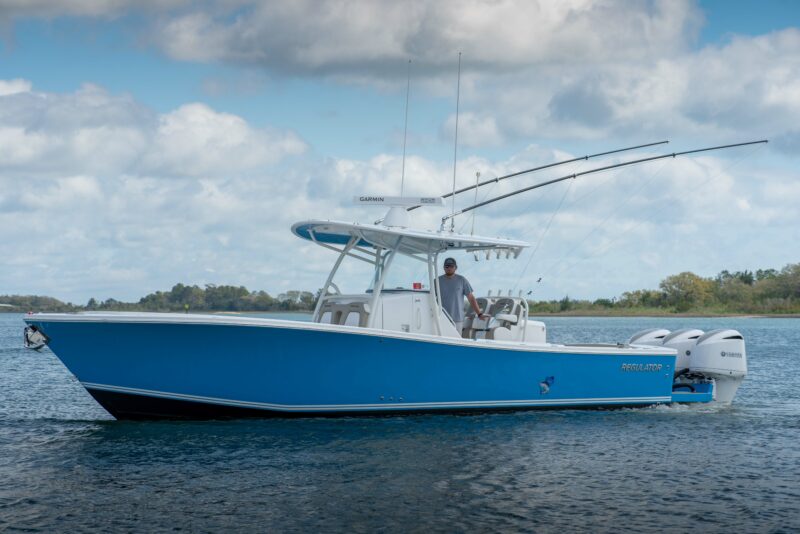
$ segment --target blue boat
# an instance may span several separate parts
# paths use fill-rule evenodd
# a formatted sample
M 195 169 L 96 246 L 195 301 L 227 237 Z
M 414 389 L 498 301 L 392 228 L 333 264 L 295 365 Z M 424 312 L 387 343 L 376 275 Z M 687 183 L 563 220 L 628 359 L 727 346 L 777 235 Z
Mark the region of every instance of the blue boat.
M 294 234 L 337 253 L 310 322 L 214 315 L 145 313 L 43 313 L 26 315 L 26 340 L 34 349 L 46 344 L 88 391 L 109 412 L 118 419 L 326 416 L 524 409 L 641 406 L 679 402 L 731 402 L 747 371 L 744 341 L 740 333 L 729 329 L 710 332 L 651 330 L 638 333 L 626 344 L 548 344 L 545 324 L 529 318 L 527 301 L 520 296 L 486 296 L 479 299 L 487 317 L 468 316 L 460 332 L 441 306 L 438 289 L 438 258 L 462 252 L 515 259 L 528 244 L 520 241 L 410 228 L 407 208 L 394 205 L 383 220 L 374 224 L 321 220 L 300 221 L 291 228 Z M 360 293 L 341 294 L 335 280 L 345 262 L 367 263 L 371 276 L 370 288 Z M 387 281 L 399 257 L 423 267 L 428 281 L 407 287 L 391 287 Z

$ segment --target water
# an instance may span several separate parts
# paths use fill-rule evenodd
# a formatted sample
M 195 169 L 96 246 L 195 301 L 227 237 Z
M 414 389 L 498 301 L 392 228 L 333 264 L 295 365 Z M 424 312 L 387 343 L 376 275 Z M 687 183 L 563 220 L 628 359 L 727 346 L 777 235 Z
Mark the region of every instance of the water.
M 712 329 L 725 326 L 741 330 L 747 341 L 750 372 L 732 407 L 662 407 L 605 411 L 541 411 L 461 416 L 439 415 L 405 417 L 195 422 L 117 422 L 110 419 L 50 352 L 35 353 L 21 348 L 22 316 L 0 313 L 0 531 L 323 531 L 372 532 L 465 531 L 608 532 L 616 531 L 793 532 L 800 530 L 800 367 L 796 354 L 800 345 L 800 319 L 727 319 L 548 318 L 550 340 L 564 342 L 621 341 L 637 330 L 651 327 Z

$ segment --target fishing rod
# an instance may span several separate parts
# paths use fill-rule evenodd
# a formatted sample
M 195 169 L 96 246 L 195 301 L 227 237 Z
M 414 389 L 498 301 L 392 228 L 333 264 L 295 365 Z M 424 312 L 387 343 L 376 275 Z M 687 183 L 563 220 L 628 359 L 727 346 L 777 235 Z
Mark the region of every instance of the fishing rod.
M 489 184 L 524 174 L 546 169 L 575 162 L 588 160 L 588 159 L 617 153 L 669 143 L 669 140 L 662 141 L 624 148 L 574 158 L 567 160 L 552 163 L 541 166 L 486 180 L 464 188 L 453 191 L 442 196 L 442 198 L 447 198 Z M 408 207 L 406 211 L 411 211 L 422 206 L 420 205 Z
M 589 174 L 640 163 L 652 161 L 670 157 L 674 158 L 678 156 L 728 148 L 744 146 L 756 144 L 767 143 L 768 140 L 755 141 L 697 149 L 649 157 L 597 168 L 565 176 L 520 189 L 470 206 L 446 216 L 442 218 L 442 229 L 447 220 L 472 210 L 518 194 L 566 180 Z

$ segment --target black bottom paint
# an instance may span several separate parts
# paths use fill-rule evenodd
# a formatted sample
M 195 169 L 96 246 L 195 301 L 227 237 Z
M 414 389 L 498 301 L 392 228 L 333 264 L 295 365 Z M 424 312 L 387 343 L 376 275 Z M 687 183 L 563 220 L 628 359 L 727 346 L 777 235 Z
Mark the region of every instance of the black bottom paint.
M 92 389 L 86 389 L 100 405 L 117 419 L 126 420 L 185 419 L 201 420 L 224 419 L 280 417 L 285 415 L 276 411 L 244 408 L 192 401 L 186 401 Z
M 262 409 L 245 408 L 191 401 L 186 401 L 92 389 L 86 389 L 114 418 L 122 420 L 154 420 L 161 419 L 176 420 L 180 419 L 203 420 L 258 418 L 343 417 L 372 417 L 425 414 L 459 414 L 463 415 L 513 411 L 548 410 L 583 410 L 587 409 L 600 410 L 640 407 L 648 406 L 640 404 L 597 406 L 548 406 L 526 407 L 455 409 L 401 410 L 381 411 L 290 412 Z

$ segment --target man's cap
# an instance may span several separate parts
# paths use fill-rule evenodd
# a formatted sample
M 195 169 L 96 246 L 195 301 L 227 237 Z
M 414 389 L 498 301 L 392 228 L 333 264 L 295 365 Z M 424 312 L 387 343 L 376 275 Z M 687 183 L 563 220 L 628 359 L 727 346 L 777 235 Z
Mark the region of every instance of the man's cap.
M 457 267 L 457 264 L 454 258 L 450 257 L 448 258 L 446 258 L 444 262 L 444 266 L 451 266 Z

